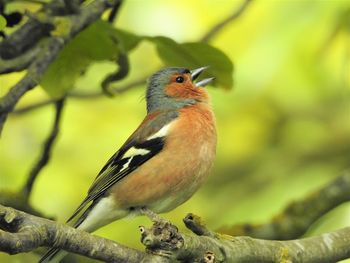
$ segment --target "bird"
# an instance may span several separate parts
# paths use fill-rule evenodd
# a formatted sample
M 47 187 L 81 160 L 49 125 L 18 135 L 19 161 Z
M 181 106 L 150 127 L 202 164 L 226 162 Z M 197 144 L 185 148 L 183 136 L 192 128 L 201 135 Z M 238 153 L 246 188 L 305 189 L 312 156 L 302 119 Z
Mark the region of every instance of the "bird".
M 105 164 L 91 185 L 85 198 L 67 221 L 67 223 L 78 229 L 91 232 L 116 220 L 132 215 L 145 215 L 154 219 L 154 215 L 170 211 L 188 200 L 203 183 L 208 176 L 213 165 L 216 153 L 217 138 L 216 123 L 208 92 L 204 87 L 215 79 L 212 77 L 196 82 L 199 75 L 208 68 L 202 67 L 192 70 L 182 67 L 168 67 L 160 70 L 151 76 L 148 80 L 146 91 L 146 101 L 147 115 L 138 127 L 114 155 Z M 52 247 L 38 262 L 59 262 L 68 252 Z

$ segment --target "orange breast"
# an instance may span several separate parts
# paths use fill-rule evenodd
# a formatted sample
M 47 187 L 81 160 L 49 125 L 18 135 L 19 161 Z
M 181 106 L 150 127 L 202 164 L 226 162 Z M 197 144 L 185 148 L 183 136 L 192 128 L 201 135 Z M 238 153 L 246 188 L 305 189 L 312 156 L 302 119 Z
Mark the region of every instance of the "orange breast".
M 146 206 L 156 212 L 163 212 L 171 210 L 185 201 L 192 196 L 208 175 L 215 156 L 216 144 L 216 138 L 215 119 L 208 103 L 196 103 L 198 104 L 180 110 L 180 117 L 172 123 L 162 152 L 157 155 L 148 161 L 113 187 L 112 192 L 119 207 L 124 208 L 140 206 Z

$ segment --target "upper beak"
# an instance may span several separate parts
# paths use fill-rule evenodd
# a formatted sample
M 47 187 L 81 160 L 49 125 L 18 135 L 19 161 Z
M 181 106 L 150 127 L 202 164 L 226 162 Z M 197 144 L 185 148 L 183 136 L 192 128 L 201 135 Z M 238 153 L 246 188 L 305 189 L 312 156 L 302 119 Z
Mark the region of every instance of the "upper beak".
M 192 81 L 196 80 L 201 73 L 209 67 L 207 66 L 203 67 L 202 67 L 192 70 L 191 73 L 191 79 Z
M 192 81 L 196 80 L 201 73 L 209 67 L 207 66 L 203 67 L 200 68 L 196 69 L 195 69 L 191 71 L 191 79 Z M 213 77 L 211 78 L 207 78 L 200 81 L 196 83 L 194 83 L 196 87 L 203 87 L 205 86 L 213 80 L 216 79 Z

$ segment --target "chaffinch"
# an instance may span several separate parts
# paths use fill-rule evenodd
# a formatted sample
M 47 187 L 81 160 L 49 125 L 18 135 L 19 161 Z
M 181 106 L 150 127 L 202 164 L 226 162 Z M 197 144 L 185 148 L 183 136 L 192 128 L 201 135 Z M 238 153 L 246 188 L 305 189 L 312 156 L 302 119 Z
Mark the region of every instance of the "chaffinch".
M 184 68 L 171 67 L 163 69 L 157 72 L 149 79 L 146 93 L 147 109 L 147 115 L 140 125 L 136 130 L 122 146 L 108 161 L 99 173 L 90 188 L 86 197 L 67 222 L 75 221 L 73 227 L 90 232 L 114 221 L 132 214 L 149 214 L 146 212 L 162 213 L 172 210 L 190 198 L 207 177 L 213 164 L 216 150 L 216 133 L 215 120 L 207 91 L 202 88 L 215 78 L 208 78 L 195 83 L 196 78 L 207 68 L 203 67 L 191 71 Z M 52 247 L 39 262 L 57 262 L 67 253 Z

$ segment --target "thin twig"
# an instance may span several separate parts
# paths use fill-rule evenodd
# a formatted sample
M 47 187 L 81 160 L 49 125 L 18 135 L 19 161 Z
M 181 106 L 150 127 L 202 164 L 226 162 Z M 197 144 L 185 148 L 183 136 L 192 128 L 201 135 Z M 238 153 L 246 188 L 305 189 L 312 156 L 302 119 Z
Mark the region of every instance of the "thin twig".
M 208 42 L 217 34 L 229 23 L 236 19 L 241 15 L 243 14 L 243 13 L 252 1 L 253 0 L 244 0 L 244 1 L 240 7 L 236 10 L 229 16 L 214 26 L 202 37 L 201 41 L 206 43 Z
M 48 99 L 43 101 L 31 104 L 27 106 L 24 106 L 20 108 L 14 110 L 9 114 L 14 115 L 21 115 L 21 114 L 30 112 L 30 111 L 38 109 L 56 102 L 58 100 L 54 99 Z
M 111 10 L 111 11 L 108 17 L 108 22 L 110 23 L 114 23 L 115 21 L 116 15 L 118 12 L 122 3 L 122 1 L 120 1 L 116 3 Z
M 146 83 L 146 81 L 147 77 L 145 76 L 131 82 L 125 85 L 118 88 L 110 88 L 110 91 L 113 96 L 122 94 L 128 91 L 141 85 Z M 104 92 L 84 93 L 82 93 L 72 92 L 68 94 L 69 97 L 76 98 L 91 98 L 103 96 L 106 94 Z
M 6 74 L 8 73 L 21 71 L 27 68 L 39 54 L 42 50 L 45 45 L 40 43 L 35 47 L 34 47 L 30 50 L 12 59 L 9 59 L 5 60 L 0 58 L 0 74 Z
M 38 109 L 56 102 L 58 100 L 54 99 L 49 99 L 19 108 L 11 112 L 11 114 L 15 115 L 19 115 L 30 112 L 30 111 Z M 132 89 L 137 87 L 146 82 L 146 77 L 144 77 L 129 83 L 121 87 L 112 89 L 111 91 L 113 95 L 119 95 Z M 80 92 L 72 92 L 68 93 L 66 97 L 68 97 L 72 99 L 92 99 L 105 96 L 104 92 L 98 91 L 96 92 L 88 92 L 84 93 Z
M 50 158 L 52 147 L 57 136 L 59 132 L 60 118 L 61 120 L 63 105 L 64 107 L 64 98 L 55 102 L 55 117 L 53 126 L 51 131 L 49 135 L 44 144 L 43 150 L 41 155 L 38 161 L 34 166 L 30 172 L 26 183 L 23 188 L 22 192 L 24 196 L 25 200 L 29 201 L 28 200 L 33 187 L 35 181 L 39 173 L 44 167 L 48 162 Z

